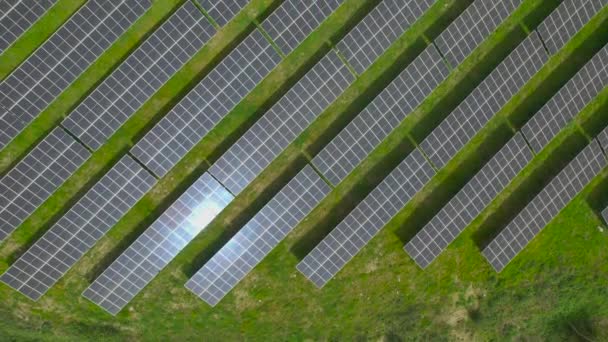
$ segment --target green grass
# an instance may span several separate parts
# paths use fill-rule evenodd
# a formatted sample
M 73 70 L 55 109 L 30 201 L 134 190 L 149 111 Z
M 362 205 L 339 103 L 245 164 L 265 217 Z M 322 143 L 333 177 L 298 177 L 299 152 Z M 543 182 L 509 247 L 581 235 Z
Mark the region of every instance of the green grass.
M 310 248 L 311 232 L 322 233 L 333 228 L 332 221 L 337 220 L 411 150 L 411 133 L 428 131 L 444 114 L 443 110 L 455 105 L 523 36 L 518 23 L 533 27 L 556 3 L 538 0 L 527 0 L 519 11 L 485 43 L 349 177 L 327 199 L 215 308 L 210 308 L 182 287 L 190 275 L 278 189 L 374 96 L 389 80 L 424 48 L 421 35 L 433 36 L 462 9 L 462 1 L 440 1 L 433 11 L 407 33 L 259 177 L 124 310 L 115 319 L 79 296 L 84 288 L 167 204 L 257 118 L 326 50 L 325 39 L 341 35 L 331 28 L 352 26 L 352 19 L 362 15 L 368 8 L 353 0 L 358 6 L 343 8 L 287 59 L 194 150 L 37 304 L 5 286 L 0 286 L 0 337 L 7 340 L 188 340 L 353 340 L 376 339 L 391 340 L 583 340 L 583 335 L 599 341 L 608 339 L 608 308 L 606 287 L 608 234 L 595 213 L 608 203 L 608 170 L 604 172 L 579 196 L 500 274 L 496 274 L 479 253 L 478 236 L 494 213 L 500 212 L 517 187 L 531 177 L 529 171 L 524 172 L 426 271 L 422 271 L 404 254 L 401 232 L 425 201 L 416 201 L 379 233 L 324 289 L 318 290 L 295 270 L 299 249 Z M 583 58 L 594 48 L 581 37 L 595 37 L 592 32 L 606 32 L 604 22 L 597 19 L 564 53 L 556 56 L 542 74 L 499 114 L 502 119 L 523 118 L 538 102 L 525 101 L 532 96 L 547 97 L 560 84 L 558 79 L 550 88 L 541 85 L 555 81 L 552 75 L 570 72 L 561 66 Z M 199 66 L 163 89 L 136 115 L 140 124 L 128 122 L 108 144 L 122 152 L 131 143 L 123 134 L 141 131 L 162 114 L 176 95 L 208 70 L 214 59 L 201 57 Z M 591 136 L 606 122 L 606 91 L 547 147 L 547 154 L 561 154 L 570 136 L 580 136 L 581 127 Z M 0 249 L 3 271 L 19 250 L 47 228 L 50 213 L 63 211 L 48 204 L 50 212 L 36 212 L 41 221 L 28 220 Z M 121 154 L 112 149 L 101 150 L 93 168 L 82 168 L 64 194 L 52 197 L 58 208 L 64 208 L 78 191 L 94 180 Z M 484 141 L 497 145 L 510 134 L 503 120 L 487 127 L 443 172 L 470 176 L 474 167 L 458 167 Z M 539 155 L 527 170 L 543 169 L 553 165 L 549 156 Z M 429 187 L 450 194 L 450 184 L 443 184 L 439 175 Z M 253 17 L 271 3 L 254 0 Z M 245 32 L 248 18 L 242 15 L 235 31 Z M 225 44 L 241 34 L 233 32 L 220 43 Z
M 70 113 L 73 108 L 98 84 L 126 58 L 143 40 L 149 34 L 184 0 L 165 0 L 155 2 L 151 8 L 142 16 L 78 78 L 64 91 L 18 135 L 6 146 L 0 152 L 0 175 L 7 171 L 48 133 Z M 26 33 L 25 37 L 29 37 L 31 32 L 44 31 L 40 26 L 46 24 L 47 15 L 42 22 L 35 25 L 31 30 Z M 10 56 L 15 51 L 19 51 L 17 44 L 6 52 Z M 34 41 L 45 40 L 43 39 L 35 39 Z M 74 1 L 75 4 L 83 1 Z M 14 67 L 17 65 L 6 65 Z
M 83 0 L 60 0 L 41 17 L 27 30 L 6 50 L 0 56 L 0 80 L 2 80 L 7 76 L 33 52 L 75 12 L 87 1 Z

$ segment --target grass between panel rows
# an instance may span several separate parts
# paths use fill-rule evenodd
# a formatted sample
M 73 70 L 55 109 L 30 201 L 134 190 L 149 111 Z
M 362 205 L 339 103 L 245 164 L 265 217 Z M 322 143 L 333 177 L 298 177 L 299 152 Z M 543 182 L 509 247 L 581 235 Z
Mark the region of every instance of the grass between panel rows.
M 475 229 L 467 229 L 430 268 L 423 272 L 404 254 L 402 241 L 393 233 L 401 227 L 393 221 L 331 282 L 322 290 L 317 290 L 297 273 L 294 265 L 299 261 L 292 251 L 304 232 L 305 224 L 283 242 L 228 296 L 215 308 L 210 308 L 185 290 L 183 284 L 187 277 L 187 262 L 212 243 L 214 235 L 221 234 L 222 223 L 214 223 L 213 234 L 208 230 L 172 264 L 118 318 L 112 318 L 77 296 L 87 284 L 89 275 L 104 250 L 89 254 L 48 294 L 35 304 L 4 286 L 0 287 L 1 311 L 0 335 L 10 338 L 49 340 L 64 339 L 94 340 L 155 339 L 216 339 L 284 340 L 321 339 L 347 340 L 360 339 L 411 340 L 450 339 L 479 340 L 513 338 L 561 340 L 581 338 L 579 333 L 600 340 L 606 338 L 608 309 L 605 285 L 608 268 L 606 263 L 608 235 L 598 231 L 599 220 L 585 202 L 583 193 L 544 231 L 522 254 L 513 270 L 496 275 L 482 258 L 471 234 Z M 595 127 L 591 119 L 580 125 Z M 388 63 L 392 59 L 383 57 L 378 64 Z M 111 238 L 116 244 L 122 237 L 118 234 Z M 487 51 L 474 53 L 484 57 Z M 376 161 L 383 159 L 375 151 Z M 347 182 L 359 178 L 350 176 Z
M 163 22 L 166 17 L 172 13 L 183 0 L 156 1 L 151 8 L 141 17 L 112 45 L 64 91 L 21 132 L 6 146 L 0 152 L 0 174 L 5 173 L 23 157 L 76 107 L 78 103 L 82 100 L 134 50 L 144 39 L 150 33 Z
M 15 251 L 11 248 L 24 247 L 42 233 L 100 178 L 119 160 L 138 138 L 172 106 L 178 98 L 194 86 L 201 77 L 205 74 L 242 38 L 254 28 L 253 21 L 256 17 L 266 15 L 271 8 L 277 5 L 277 1 L 269 0 L 258 0 L 252 2 L 228 25 L 222 29 L 179 71 L 148 101 L 98 150 L 42 205 L 7 239 L 1 251 Z M 141 21 L 153 21 L 158 23 L 182 2 L 177 0 L 171 1 L 156 3 L 138 23 L 117 42 L 118 45 L 137 30 Z M 87 94 L 90 89 L 86 91 L 82 90 L 86 86 L 79 83 L 87 73 L 96 67 L 97 63 L 91 68 L 66 91 L 51 106 L 67 106 L 66 102 L 77 101 L 75 97 L 69 101 L 63 101 L 66 94 L 70 95 L 74 87 L 79 88 L 73 91 Z M 36 122 L 23 133 L 35 134 Z M 107 57 L 117 45 L 115 43 L 102 58 Z M 49 107 L 38 119 L 51 111 Z M 51 112 L 49 116 L 58 116 L 58 112 Z M 8 149 L 18 141 L 14 140 Z M 157 20 L 153 20 L 149 16 L 155 16 Z
M 0 55 L 0 81 L 6 77 L 33 52 L 65 22 L 74 13 L 87 1 L 85 0 L 60 0 L 41 17 L 27 30 L 7 49 Z

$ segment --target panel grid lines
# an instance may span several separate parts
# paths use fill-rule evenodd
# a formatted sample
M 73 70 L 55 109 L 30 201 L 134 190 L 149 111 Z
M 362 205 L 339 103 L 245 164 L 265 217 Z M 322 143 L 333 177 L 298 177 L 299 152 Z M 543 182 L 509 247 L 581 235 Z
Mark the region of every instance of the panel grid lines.
M 521 129 L 530 144 L 537 153 L 541 151 L 550 141 L 554 137 L 590 102 L 608 85 L 608 46 L 605 46 L 536 113 Z
M 313 1 L 287 0 L 280 5 L 261 25 L 264 30 L 277 45 L 285 55 L 289 54 L 337 8 L 339 7 L 343 0 L 321 0 Z
M 215 29 L 206 19 L 201 12 L 191 1 L 187 1 L 166 21 L 139 47 L 99 86 L 64 120 L 63 125 L 71 132 L 77 136 L 89 147 L 97 149 L 161 87 L 215 34 Z
M 189 151 L 263 79 L 280 62 L 281 58 L 264 37 L 260 31 L 256 29 L 240 44 L 191 91 L 157 124 L 132 148 L 131 153 L 141 161 L 158 176 L 163 176 Z
M 196 0 L 205 10 L 213 19 L 218 25 L 223 26 L 227 24 L 250 0 Z
M 333 50 L 311 69 L 268 111 L 217 161 L 216 161 L 208 171 L 234 194 L 238 194 L 284 149 L 326 109 L 354 80 L 353 75 Z
M 187 288 L 209 304 L 214 306 L 267 255 L 294 229 L 331 190 L 330 188 L 308 164 L 304 169 L 300 172 L 217 253 L 185 284 Z
M 540 232 L 606 165 L 606 160 L 597 142 L 595 140 L 581 152 L 554 178 L 548 184 L 490 243 L 483 251 L 483 255 L 497 272 L 502 271 L 511 260 L 528 245 L 531 240 L 540 233 Z
M 114 42 L 136 20 L 151 6 L 151 0 L 90 0 L 83 6 L 57 31 L 0 84 L 0 105 L 6 108 L 7 112 L 0 120 L 0 147 L 4 146 L 20 132 L 39 114 Z
M 417 19 L 421 17 L 426 10 L 431 7 L 435 0 L 405 0 L 383 0 L 337 44 L 337 49 L 342 53 L 358 74 L 361 74 L 401 36 Z
M 74 172 L 79 168 L 90 155 L 89 151 L 60 128 L 56 128 L 48 135 L 12 169 L 0 180 L 0 242 L 4 239 L 14 230 L 32 213 Z
M 146 171 L 130 157 L 125 156 L 60 219 L 1 276 L 0 280 L 33 300 L 37 300 L 51 287 L 128 211 L 156 182 L 155 178 Z
M 183 194 L 148 228 L 83 292 L 83 296 L 95 303 L 110 313 L 115 315 L 126 305 L 201 231 L 232 201 L 233 196 L 229 193 L 206 172 Z
M 429 45 L 425 50 L 362 111 L 313 159 L 313 163 L 333 185 L 337 185 L 381 142 L 385 139 L 402 120 L 412 111 L 448 76 L 449 72 L 442 58 L 433 45 Z
M 520 4 L 522 0 L 500 0 L 496 1 L 476 0 L 457 18 L 439 36 L 435 41 L 439 49 L 453 67 L 458 65 L 502 23 Z
M 388 223 L 427 182 L 434 176 L 435 172 L 420 151 L 416 149 L 407 157 L 339 224 L 297 265 L 297 269 L 302 273 L 318 287 L 322 287 L 344 267 L 380 230 L 384 225 Z
M 533 34 L 527 38 L 504 60 L 456 108 L 452 113 L 447 116 L 439 126 L 435 128 L 429 136 L 423 140 L 420 146 L 436 167 L 443 168 L 458 152 L 525 84 L 547 61 L 548 57 L 537 35 Z
M 3 32 L 0 36 L 0 55 L 4 51 L 11 45 L 41 17 L 58 1 L 56 0 L 2 0 L 5 2 L 0 5 L 0 32 Z
M 521 133 L 517 133 L 455 196 L 407 243 L 404 249 L 422 269 L 426 268 L 483 210 L 510 182 L 525 166 L 534 157 Z
M 551 54 L 555 54 L 598 12 L 602 9 L 602 7 L 608 4 L 608 0 L 565 0 L 541 23 L 537 29 Z

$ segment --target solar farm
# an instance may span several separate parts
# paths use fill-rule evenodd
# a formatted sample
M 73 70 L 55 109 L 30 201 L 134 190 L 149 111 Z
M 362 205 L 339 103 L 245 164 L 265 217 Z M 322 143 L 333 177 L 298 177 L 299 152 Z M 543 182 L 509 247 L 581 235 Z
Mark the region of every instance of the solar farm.
M 600 341 L 608 338 L 608 0 L 0 0 L 0 322 L 0 340 L 547 340 Z

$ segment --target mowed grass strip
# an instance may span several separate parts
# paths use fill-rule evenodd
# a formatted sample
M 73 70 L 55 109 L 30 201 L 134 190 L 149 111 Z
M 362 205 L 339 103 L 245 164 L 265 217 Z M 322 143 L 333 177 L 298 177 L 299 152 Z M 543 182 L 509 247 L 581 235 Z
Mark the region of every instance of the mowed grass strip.
M 76 267 L 76 273 L 81 276 L 71 284 L 70 289 L 62 288 L 63 281 L 49 292 L 49 296 L 65 296 L 66 292 L 79 293 L 143 231 L 183 190 L 207 168 L 209 164 L 231 145 L 225 142 L 226 138 L 235 140 L 269 107 L 268 100 L 260 96 L 277 87 L 271 81 L 275 73 L 282 73 L 286 70 L 302 69 L 303 74 L 312 65 L 311 61 L 303 58 L 303 51 L 315 53 L 315 61 L 321 58 L 330 48 L 328 37 L 336 37 L 330 42 L 334 42 L 347 32 L 343 26 L 352 26 L 371 9 L 370 3 L 348 1 L 344 4 L 357 6 L 341 6 L 330 18 L 289 56 L 281 64 L 272 74 L 245 99 L 213 130 L 149 193 L 88 253 Z M 393 64 L 410 62 L 425 46 L 421 42 L 425 34 L 435 35 L 439 31 L 438 27 L 447 26 L 456 15 L 466 7 L 467 1 L 440 1 L 428 14 L 401 38 L 381 59 L 384 67 L 374 72 L 366 72 L 336 103 L 342 112 L 349 107 L 351 101 L 362 94 L 381 77 L 387 77 L 386 71 L 394 72 Z M 219 247 L 222 241 L 214 239 L 223 232 L 231 234 L 240 227 L 234 226 L 230 229 L 226 229 L 225 220 L 220 218 L 195 239 L 146 289 L 130 303 L 131 310 L 125 310 L 119 316 L 131 316 L 130 312 L 138 312 L 141 306 L 150 306 L 149 296 L 166 296 L 165 277 L 175 275 L 175 268 L 170 265 L 179 265 L 185 271 L 180 273 L 179 290 L 183 290 L 184 277 L 194 270 L 191 266 L 200 258 L 201 246 L 213 240 L 215 246 Z M 227 216 L 253 215 L 255 211 L 249 211 L 243 214 L 239 205 L 233 207 Z M 96 310 L 93 305 L 81 300 L 79 305 L 85 305 L 87 309 Z M 272 101 L 276 101 L 281 94 L 274 94 Z M 302 152 L 298 147 L 295 154 L 302 156 Z M 417 49 L 417 53 L 412 53 L 412 47 Z M 336 31 L 336 25 L 343 28 Z M 358 19 L 353 21 L 353 16 Z M 251 105 L 257 102 L 257 106 Z
M 87 0 L 60 0 L 42 16 L 27 30 L 7 49 L 0 55 L 0 81 L 5 78 L 32 53 L 48 38 L 84 4 Z
M 526 249 L 525 263 L 509 274 L 496 275 L 481 256 L 471 237 L 472 229 L 468 228 L 428 270 L 422 272 L 403 252 L 402 243 L 393 232 L 399 228 L 394 222 L 381 231 L 341 273 L 339 277 L 319 291 L 294 270 L 298 260 L 290 251 L 300 238 L 299 234 L 291 234 L 229 295 L 216 308 L 210 308 L 184 289 L 185 271 L 173 263 L 122 314 L 113 318 L 78 296 L 88 283 L 86 277 L 99 258 L 90 254 L 38 303 L 33 303 L 5 286 L 0 286 L 0 335 L 7 339 L 66 340 L 157 340 L 161 339 L 244 340 L 468 340 L 580 340 L 580 333 L 594 340 L 608 340 L 608 305 L 605 288 L 608 233 L 597 230 L 601 222 L 585 202 L 581 195 L 545 229 L 552 234 L 541 234 Z M 189 258 L 200 251 L 187 248 L 182 254 Z
M 253 21 L 257 16 L 264 15 L 271 9 L 278 4 L 279 0 L 254 0 L 227 25 L 216 33 L 214 37 L 148 101 L 99 149 L 44 203 L 8 238 L 0 250 L 0 255 L 9 255 L 17 248 L 23 248 L 38 237 L 72 205 L 100 178 L 118 161 L 131 146 L 134 140 L 139 136 L 166 112 L 176 100 L 194 86 L 197 82 L 221 57 L 229 52 L 239 38 L 243 38 L 254 26 Z M 69 110 L 63 111 L 60 118 L 51 118 L 60 114 L 61 110 L 53 111 L 59 107 L 71 107 L 70 103 L 77 104 L 78 100 L 92 90 L 97 83 L 89 82 L 88 74 L 98 67 L 102 60 L 108 58 L 117 47 L 131 42 L 127 38 L 137 36 L 141 38 L 143 34 L 137 32 L 144 29 L 141 25 L 147 23 L 150 27 L 152 22 L 158 24 L 184 1 L 178 0 L 156 2 L 150 10 L 82 76 L 37 118 L 35 122 L 31 125 L 4 150 L 0 154 L 8 152 L 20 141 L 20 136 L 39 134 L 38 140 L 45 136 L 40 132 L 58 123 Z M 44 129 L 37 130 L 38 123 L 44 126 Z
M 76 107 L 78 103 L 82 100 L 116 68 L 128 57 L 130 53 L 170 15 L 184 0 L 155 1 L 150 9 L 143 15 L 112 45 L 44 110 L 18 135 L 6 146 L 0 152 L 0 175 L 5 173 L 23 157 Z
M 219 32 L 207 45 L 130 119 L 109 140 L 104 146 L 94 153 L 90 159 L 39 208 L 25 221 L 7 241 L 0 252 L 3 256 L 11 256 L 9 263 L 22 250 L 32 243 L 61 215 L 100 177 L 131 147 L 133 143 L 149 129 L 175 102 L 201 78 L 201 70 L 205 73 L 214 65 L 213 52 L 237 44 L 233 41 L 245 35 L 254 27 L 253 22 L 254 18 L 268 14 L 269 10 L 278 5 L 278 1 L 259 0 L 251 2 L 232 22 Z M 233 130 L 243 129 L 239 120 L 245 116 L 264 113 L 260 108 L 275 99 L 277 91 L 282 88 L 286 82 L 295 82 L 293 73 L 297 72 L 304 73 L 311 62 L 317 60 L 323 55 L 318 53 L 328 49 L 326 38 L 346 33 L 345 25 L 352 25 L 368 11 L 374 3 L 349 0 L 299 48 L 282 63 L 245 99 L 235 109 L 210 135 L 224 139 L 235 133 L 226 130 L 226 126 Z M 206 166 L 198 153 L 189 153 L 190 159 L 186 158 L 153 189 L 125 218 L 130 227 L 146 225 L 154 216 L 151 206 L 159 213 L 158 198 L 166 199 L 167 193 L 177 197 L 188 184 L 188 180 L 197 178 L 197 168 Z M 209 151 L 218 146 L 214 145 Z
M 408 241 L 466 183 L 512 136 L 517 129 L 522 126 L 608 41 L 608 37 L 605 33 L 608 26 L 608 7 L 595 17 L 559 52 L 550 58 L 545 65 L 486 125 L 410 202 L 394 219 L 396 225 L 401 227 L 396 233 L 404 243 Z M 492 219 L 494 226 L 501 226 L 498 217 Z M 518 204 L 525 205 L 526 201 L 520 198 Z M 528 191 L 533 191 L 534 186 L 527 186 Z M 480 235 L 478 241 L 482 245 L 482 240 Z M 510 209 L 516 209 L 511 204 Z
M 504 58 L 527 36 L 521 26 L 523 22 L 539 23 L 558 4 L 535 0 L 526 1 L 491 34 L 466 60 L 453 70 L 446 80 L 441 84 L 411 113 L 404 120 L 365 160 L 332 191 L 310 215 L 310 220 L 299 227 L 297 231 L 300 241 L 294 245 L 293 252 L 300 258 L 307 254 L 332 229 L 378 184 L 415 148 L 413 141 L 420 141 L 454 109 L 494 68 Z M 409 203 L 416 202 L 419 196 L 415 196 Z

